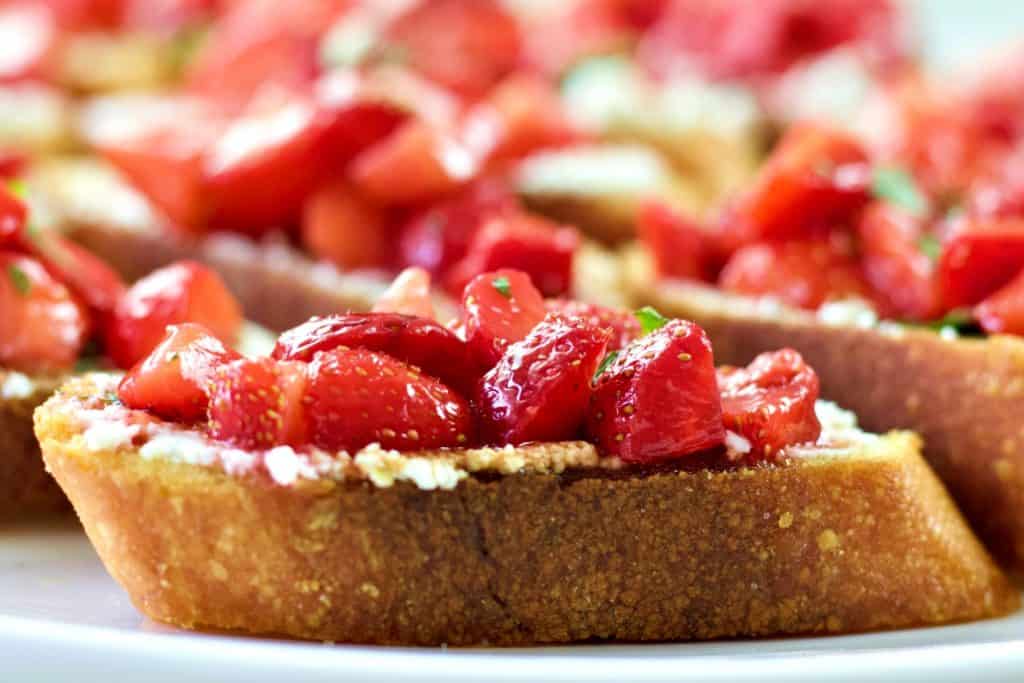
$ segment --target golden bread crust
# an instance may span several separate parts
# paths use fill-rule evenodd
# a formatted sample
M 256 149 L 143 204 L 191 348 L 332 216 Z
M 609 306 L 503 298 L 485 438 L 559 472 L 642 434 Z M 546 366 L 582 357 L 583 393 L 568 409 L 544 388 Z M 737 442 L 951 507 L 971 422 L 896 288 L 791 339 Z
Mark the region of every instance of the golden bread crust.
M 33 430 L 32 415 L 35 408 L 44 402 L 61 381 L 54 378 L 34 378 L 32 391 L 26 396 L 0 398 L 0 520 L 64 511 L 69 511 L 68 501 L 58 485 L 46 471 Z M 0 387 L 9 373 L 0 369 Z
M 924 453 L 982 539 L 999 559 L 1019 571 L 1024 570 L 1024 428 L 1019 409 L 1024 395 L 1024 341 L 1016 338 L 945 339 L 930 330 L 906 328 L 892 330 L 826 325 L 813 316 L 793 311 L 780 315 L 758 316 L 715 300 L 704 286 L 678 282 L 646 282 L 634 289 L 638 303 L 653 305 L 666 315 L 692 319 L 706 329 L 714 345 L 716 363 L 745 364 L 760 352 L 787 346 L 799 351 L 820 376 L 823 395 L 856 413 L 863 427 L 869 430 L 912 429 L 924 437 Z
M 209 627 L 332 641 L 397 644 L 518 645 L 599 639 L 665 640 L 869 630 L 968 620 L 1004 614 L 1016 608 L 1020 597 L 968 529 L 939 482 L 917 454 L 918 438 L 902 432 L 867 441 L 861 451 L 838 457 L 798 457 L 786 466 L 720 471 L 662 471 L 641 476 L 584 469 L 561 474 L 473 475 L 450 490 L 425 491 L 403 481 L 383 488 L 365 480 L 306 479 L 284 487 L 259 474 L 232 477 L 222 469 L 140 457 L 137 445 L 85 450 L 73 393 L 88 385 L 70 384 L 36 412 L 36 428 L 48 467 L 69 496 L 102 560 L 142 612 L 157 620 L 189 628 Z

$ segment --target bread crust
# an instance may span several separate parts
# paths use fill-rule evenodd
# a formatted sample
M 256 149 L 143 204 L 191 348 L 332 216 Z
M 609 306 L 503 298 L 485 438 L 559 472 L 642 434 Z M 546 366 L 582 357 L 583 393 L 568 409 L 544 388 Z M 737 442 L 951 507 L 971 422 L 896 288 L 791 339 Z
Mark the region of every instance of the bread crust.
M 694 319 L 711 337 L 717 363 L 745 364 L 762 351 L 788 346 L 799 351 L 820 376 L 823 395 L 856 413 L 862 425 L 868 430 L 911 429 L 923 436 L 926 456 L 984 542 L 1000 560 L 1017 571 L 1024 571 L 1024 426 L 1020 416 L 1020 402 L 1024 395 L 1024 340 L 1008 337 L 981 339 L 946 339 L 930 330 L 905 327 L 892 330 L 823 324 L 815 316 L 794 310 L 770 315 L 754 315 L 744 308 L 729 305 L 701 285 L 668 281 L 657 283 L 645 282 L 634 288 L 638 303 L 653 305 L 666 315 Z
M 32 415 L 35 408 L 41 404 L 61 382 L 55 378 L 34 378 L 32 391 L 24 396 L 0 398 L 0 520 L 70 511 L 70 507 L 66 498 L 58 485 L 46 471 L 33 430 Z M 0 368 L 0 387 L 9 374 Z
M 383 488 L 361 478 L 302 480 L 284 487 L 257 473 L 230 476 L 223 469 L 141 457 L 133 444 L 99 451 L 84 449 L 71 385 L 36 412 L 36 428 L 48 467 L 68 494 L 102 560 L 141 611 L 153 619 L 188 628 L 216 628 L 329 641 L 415 645 L 520 645 L 588 640 L 671 640 L 858 631 L 961 621 L 1005 614 L 1018 606 L 1019 595 L 971 533 L 935 476 L 919 457 L 917 437 L 896 432 L 844 457 L 801 457 L 784 466 L 746 469 L 653 472 L 643 475 L 587 469 L 556 474 L 469 475 L 450 490 L 426 491 L 404 481 Z

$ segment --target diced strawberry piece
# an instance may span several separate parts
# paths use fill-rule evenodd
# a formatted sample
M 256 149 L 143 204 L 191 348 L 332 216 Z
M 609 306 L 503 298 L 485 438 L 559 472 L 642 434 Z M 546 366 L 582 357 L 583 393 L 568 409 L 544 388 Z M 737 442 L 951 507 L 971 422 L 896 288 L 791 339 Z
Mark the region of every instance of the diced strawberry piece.
M 109 108 L 96 110 L 93 115 L 93 126 L 86 129 L 87 138 L 114 167 L 178 227 L 194 230 L 205 230 L 208 217 L 208 208 L 203 178 L 204 154 L 214 143 L 224 126 L 224 121 L 204 103 L 184 98 L 162 98 L 141 107 L 127 108 L 115 102 Z
M 641 336 L 641 326 L 639 320 L 631 311 L 606 307 L 596 304 L 564 299 L 550 299 L 546 302 L 546 310 L 550 313 L 558 313 L 568 317 L 577 318 L 582 320 L 591 326 L 607 330 L 611 334 L 608 345 L 609 351 L 623 348 Z
M 433 320 L 394 313 L 352 313 L 315 318 L 281 334 L 271 354 L 275 359 L 311 361 L 317 352 L 328 351 L 341 347 L 360 348 L 386 354 L 414 366 L 456 388 L 463 390 L 472 386 L 481 373 L 470 360 L 466 343 L 452 332 Z
M 856 261 L 842 250 L 825 241 L 808 242 L 762 243 L 743 247 L 734 254 L 721 273 L 718 284 L 725 291 L 754 296 L 772 296 L 789 305 L 814 310 L 827 301 L 854 298 L 870 301 L 871 297 Z
M 241 358 L 240 354 L 228 348 L 204 326 L 191 323 L 168 326 L 164 340 L 146 357 L 133 367 L 122 380 L 118 388 L 118 396 L 127 407 L 149 411 L 158 416 L 171 420 L 189 422 L 205 419 L 207 414 L 208 398 L 207 392 L 216 370 L 225 364 Z
M 922 222 L 912 214 L 892 204 L 875 202 L 863 213 L 858 224 L 861 249 L 861 260 L 865 279 L 874 289 L 876 300 L 883 302 L 885 316 L 922 321 L 933 318 L 941 313 L 940 295 L 931 257 L 921 249 L 922 240 L 927 239 Z
M 532 152 L 543 148 L 563 146 L 583 139 L 582 134 L 572 125 L 556 92 L 551 84 L 536 76 L 521 73 L 512 75 L 497 86 L 486 99 L 472 108 L 463 121 L 463 136 L 467 143 L 490 166 L 522 157 Z
M 974 315 L 982 329 L 989 334 L 1005 334 L 1024 335 L 1024 270 L 1023 270 L 1008 283 L 989 296 L 976 306 L 974 310 Z
M 469 282 L 463 293 L 465 335 L 471 354 L 480 366 L 490 368 L 502 357 L 508 345 L 524 338 L 545 317 L 545 304 L 542 296 L 525 273 L 519 271 L 504 269 L 479 275 Z
M 1013 155 L 992 172 L 975 179 L 968 191 L 965 201 L 966 213 L 973 218 L 991 219 L 998 218 L 1024 218 L 1024 154 L 1018 153 Z
M 0 251 L 0 366 L 27 372 L 39 372 L 65 370 L 74 364 L 87 339 L 92 324 L 88 313 L 65 286 L 53 278 L 41 263 L 29 257 L 14 252 Z
M 507 182 L 493 179 L 482 179 L 475 182 L 453 197 L 432 204 L 413 215 L 402 229 L 399 244 L 400 260 L 402 264 L 422 267 L 436 277 L 442 277 L 457 262 L 465 256 L 472 238 L 487 218 L 519 209 L 519 203 L 511 191 Z
M 475 437 L 471 411 L 465 400 L 438 380 L 420 373 L 417 368 L 385 355 L 362 349 L 337 348 L 316 354 L 309 368 L 310 379 L 307 394 L 307 410 L 313 444 L 326 450 L 344 450 L 352 453 L 371 443 L 379 443 L 382 448 L 408 451 L 463 446 L 472 443 Z
M 481 273 L 506 268 L 526 272 L 544 296 L 565 295 L 571 287 L 573 258 L 580 244 L 580 236 L 575 228 L 554 223 L 546 219 L 521 212 L 515 212 L 492 217 L 476 233 L 464 258 L 454 266 L 446 279 L 447 290 L 458 292 L 473 278 Z
M 323 147 L 321 155 L 329 162 L 331 169 L 343 167 L 338 162 L 347 163 L 367 148 L 391 135 L 409 115 L 408 107 L 400 98 L 382 90 L 380 79 L 353 71 L 337 69 L 319 79 L 316 84 L 316 99 L 324 120 Z
M 305 396 L 308 384 L 305 363 L 280 361 L 268 358 L 247 359 L 242 358 L 223 365 L 216 370 L 210 384 L 208 416 L 211 436 L 247 450 L 262 450 L 281 445 L 301 446 L 308 443 Z
M 587 421 L 587 433 L 604 454 L 618 457 L 628 463 L 656 463 L 721 446 L 724 439 L 721 408 L 711 345 L 703 329 L 688 321 L 673 320 L 623 349 L 597 377 Z
M 549 315 L 523 339 L 509 346 L 500 360 L 481 380 L 474 405 L 480 417 L 482 438 L 487 442 L 499 445 L 568 440 L 578 436 L 591 397 L 591 380 L 605 353 L 610 335 L 609 331 L 592 326 L 580 319 L 554 313 Z
M 748 461 L 772 460 L 777 458 L 781 450 L 790 445 L 815 442 L 822 430 L 815 412 L 815 403 L 819 394 L 819 380 L 814 370 L 807 365 L 799 353 L 789 348 L 761 354 L 746 368 L 721 367 L 718 372 L 723 418 L 726 429 L 746 439 L 750 444 L 750 451 L 745 454 Z
M 866 153 L 855 139 L 837 131 L 809 123 L 793 127 L 785 135 L 762 168 L 752 187 L 725 212 L 722 219 L 723 243 L 730 249 L 758 240 L 773 240 L 801 238 L 848 222 L 868 201 L 871 174 Z
M 516 66 L 520 58 L 521 42 L 518 22 L 495 0 L 426 0 L 415 4 L 388 27 L 387 37 L 405 56 L 411 66 L 429 77 L 466 96 L 479 96 Z
M 449 134 L 422 120 L 410 120 L 400 126 L 394 133 L 367 149 L 353 161 L 349 171 L 350 177 L 358 189 L 372 200 L 387 205 L 412 203 L 432 200 L 454 192 L 471 179 L 478 172 L 479 160 L 464 145 Z
M 190 261 L 183 261 L 155 271 L 133 285 L 118 304 L 106 332 L 105 347 L 108 354 L 119 367 L 128 368 L 146 356 L 163 338 L 167 326 L 187 322 L 198 323 L 208 328 L 212 334 L 228 343 L 233 343 L 242 324 L 242 313 L 238 303 L 217 274 L 202 264 Z
M 23 200 L 4 186 L 0 185 L 0 248 L 22 250 L 26 248 L 25 242 L 26 238 L 25 229 L 27 222 L 28 209 Z
M 901 15 L 897 4 L 889 0 L 834 0 L 825 4 L 801 0 L 770 0 L 754 4 L 740 0 L 709 2 L 701 0 L 675 0 L 669 2 L 646 34 L 638 50 L 639 60 L 658 75 L 668 76 L 682 69 L 697 69 L 713 79 L 757 79 L 780 73 L 799 62 L 842 45 L 854 44 L 884 64 L 898 61 L 906 51 L 901 41 Z
M 657 272 L 663 276 L 699 280 L 712 280 L 717 274 L 720 258 L 714 246 L 714 238 L 710 231 L 696 221 L 657 201 L 649 201 L 642 206 L 637 218 L 638 235 L 652 255 Z
M 1004 286 L 1024 268 L 1024 220 L 1006 219 L 987 221 L 964 221 L 956 224 L 944 240 L 937 270 L 945 308 L 953 308 L 977 304 Z
M 105 314 L 112 313 L 125 293 L 125 284 L 119 275 L 108 265 L 90 252 L 50 229 L 34 228 L 25 232 L 29 250 L 42 260 L 49 270 L 64 283 L 87 305 L 93 310 Z
M 311 83 L 318 72 L 318 38 L 349 5 L 349 0 L 317 0 L 299 3 L 282 13 L 278 0 L 248 0 L 232 4 L 220 19 L 186 74 L 186 86 L 192 91 L 215 100 L 230 108 L 243 108 L 258 91 L 269 84 L 280 88 L 293 89 Z
M 29 163 L 29 159 L 26 153 L 16 150 L 8 149 L 0 150 L 0 179 L 5 180 L 11 180 L 22 174 L 25 170 Z M 0 236 L 4 230 L 0 227 Z
M 431 278 L 429 273 L 421 268 L 412 267 L 404 269 L 395 279 L 384 293 L 375 303 L 372 309 L 373 313 L 394 313 L 424 318 L 432 321 L 435 316 L 431 292 Z
M 377 207 L 367 202 L 353 190 L 349 184 L 342 181 L 333 183 L 321 188 L 308 198 L 303 209 L 302 244 L 314 256 L 328 261 L 345 270 L 383 267 L 389 253 L 388 217 Z

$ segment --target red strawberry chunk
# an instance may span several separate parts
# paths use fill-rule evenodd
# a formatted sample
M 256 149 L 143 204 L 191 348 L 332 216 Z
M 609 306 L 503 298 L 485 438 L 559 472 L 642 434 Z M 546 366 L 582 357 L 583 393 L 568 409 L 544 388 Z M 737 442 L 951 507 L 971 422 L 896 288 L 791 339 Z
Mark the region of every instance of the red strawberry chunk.
M 656 463 L 717 447 L 724 441 L 721 407 L 710 341 L 702 329 L 690 321 L 673 320 L 623 349 L 597 377 L 587 421 L 587 433 L 605 455 L 616 456 L 629 463 Z
M 0 366 L 27 372 L 54 371 L 66 370 L 74 364 L 87 339 L 91 324 L 90 315 L 68 289 L 51 275 L 39 261 L 19 253 L 0 251 Z
M 307 251 L 316 258 L 328 261 L 342 270 L 381 268 L 387 261 L 391 247 L 388 231 L 388 216 L 376 207 L 362 199 L 346 182 L 335 182 L 322 187 L 306 198 L 302 212 L 301 242 Z
M 337 348 L 316 355 L 309 369 L 310 378 L 306 401 L 312 442 L 322 449 L 354 452 L 371 443 L 379 443 L 382 448 L 406 451 L 465 446 L 474 440 L 473 420 L 469 406 L 463 398 L 439 381 L 422 373 L 416 368 L 386 355 L 362 349 Z
M 202 325 L 188 323 L 169 327 L 164 340 L 152 352 L 129 371 L 119 385 L 118 396 L 127 407 L 146 410 L 166 419 L 189 422 L 204 419 L 207 414 L 207 391 L 216 369 L 228 362 L 241 358 L 240 354 L 228 348 L 209 330 Z
M 1007 334 L 1024 335 L 1024 269 L 1014 279 L 981 302 L 974 308 L 974 315 L 983 330 L 991 334 Z
M 491 218 L 480 228 L 471 243 L 466 256 L 453 267 L 447 278 L 447 289 L 454 292 L 461 291 L 472 278 L 482 273 L 503 268 L 520 270 L 527 274 L 545 296 L 565 295 L 571 287 L 573 257 L 580 244 L 580 237 L 575 228 L 559 225 L 543 218 L 516 211 Z
M 183 261 L 158 270 L 135 283 L 117 305 L 112 319 L 107 329 L 105 342 L 108 355 L 122 368 L 130 367 L 144 357 L 160 342 L 168 325 L 189 322 L 199 323 L 210 329 L 212 334 L 226 342 L 233 343 L 242 323 L 242 312 L 237 302 L 215 272 L 197 262 Z
M 125 293 L 125 284 L 119 275 L 103 261 L 88 251 L 51 230 L 35 228 L 26 231 L 29 250 L 41 259 L 50 271 L 63 282 L 87 305 L 93 310 L 104 314 L 112 312 Z
M 209 402 L 209 427 L 211 436 L 245 449 L 256 450 L 268 449 L 280 445 L 301 446 L 308 442 L 304 398 L 307 386 L 306 363 L 279 361 L 268 358 L 248 359 L 242 358 L 218 367 L 212 379 Z
M 607 307 L 595 304 L 565 299 L 551 299 L 546 301 L 546 310 L 550 313 L 559 313 L 566 316 L 581 319 L 591 326 L 608 330 L 611 334 L 608 346 L 608 350 L 617 350 L 623 348 L 641 336 L 641 326 L 639 320 L 631 311 Z
M 549 315 L 522 340 L 510 345 L 496 365 L 482 378 L 476 397 L 475 405 L 480 417 L 482 436 L 488 443 L 513 445 L 533 441 L 557 441 L 577 438 L 584 419 L 591 394 L 591 380 L 605 353 L 610 335 L 608 331 L 591 325 L 581 319 L 553 313 Z
M 790 348 L 761 354 L 746 368 L 721 367 L 718 372 L 719 385 L 721 392 L 723 418 L 726 429 L 746 439 L 751 446 L 745 460 L 752 462 L 776 459 L 786 446 L 817 441 L 821 428 L 815 412 L 815 403 L 819 394 L 819 381 L 815 371 L 806 364 L 800 354 Z
M 637 220 L 638 235 L 652 255 L 656 271 L 663 276 L 699 280 L 712 280 L 716 274 L 719 258 L 713 245 L 714 239 L 710 231 L 696 221 L 657 201 L 649 201 L 641 207 Z
M 877 299 L 883 303 L 883 316 L 914 320 L 928 320 L 940 315 L 941 304 L 933 261 L 921 248 L 922 241 L 927 238 L 921 221 L 914 215 L 892 204 L 875 202 L 864 211 L 858 222 L 863 272 L 866 280 L 873 288 Z
M 479 180 L 452 198 L 433 204 L 415 214 L 402 229 L 399 244 L 400 260 L 403 265 L 420 266 L 436 277 L 442 277 L 457 262 L 465 256 L 473 237 L 486 219 L 494 215 L 517 209 L 519 205 L 506 182 L 491 180 Z
M 987 221 L 964 221 L 956 224 L 944 242 L 937 269 L 944 305 L 948 308 L 975 305 L 1005 285 L 1024 268 L 1024 220 L 1016 219 Z
M 788 239 L 805 237 L 848 221 L 868 202 L 871 176 L 866 154 L 858 142 L 843 133 L 813 124 L 804 124 L 790 129 L 762 168 L 754 184 L 722 217 L 723 241 L 728 248 L 733 249 L 751 241 Z
M 508 345 L 522 339 L 544 318 L 545 312 L 544 300 L 527 275 L 519 271 L 506 269 L 480 274 L 466 285 L 463 295 L 465 337 L 473 357 L 480 366 L 490 368 L 500 359 Z
M 725 291 L 754 296 L 772 296 L 789 305 L 814 310 L 827 301 L 854 298 L 871 300 L 870 292 L 856 260 L 842 250 L 825 241 L 795 241 L 782 243 L 757 243 L 746 246 L 735 252 L 720 274 L 718 284 Z
M 354 313 L 315 318 L 283 333 L 271 354 L 275 359 L 311 361 L 317 353 L 342 347 L 359 348 L 387 354 L 396 359 L 416 366 L 425 373 L 441 379 L 454 387 L 465 388 L 472 386 L 480 375 L 470 361 L 467 344 L 450 331 L 433 320 L 394 313 Z
M 24 229 L 27 221 L 28 209 L 23 200 L 5 187 L 0 184 L 0 248 L 18 248 L 23 246 Z
M 435 315 L 431 293 L 431 275 L 422 268 L 411 267 L 403 270 L 374 304 L 372 311 L 376 313 L 396 313 L 415 316 L 433 320 Z

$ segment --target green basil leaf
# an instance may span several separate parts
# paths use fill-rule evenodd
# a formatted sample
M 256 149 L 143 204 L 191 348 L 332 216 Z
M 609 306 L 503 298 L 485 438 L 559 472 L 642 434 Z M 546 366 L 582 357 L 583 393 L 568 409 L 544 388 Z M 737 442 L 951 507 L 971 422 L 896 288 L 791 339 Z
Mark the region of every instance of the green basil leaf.
M 634 312 L 634 314 L 641 324 L 641 330 L 644 335 L 648 334 L 662 327 L 669 322 L 669 319 L 664 317 L 655 309 L 649 306 L 646 306 Z

